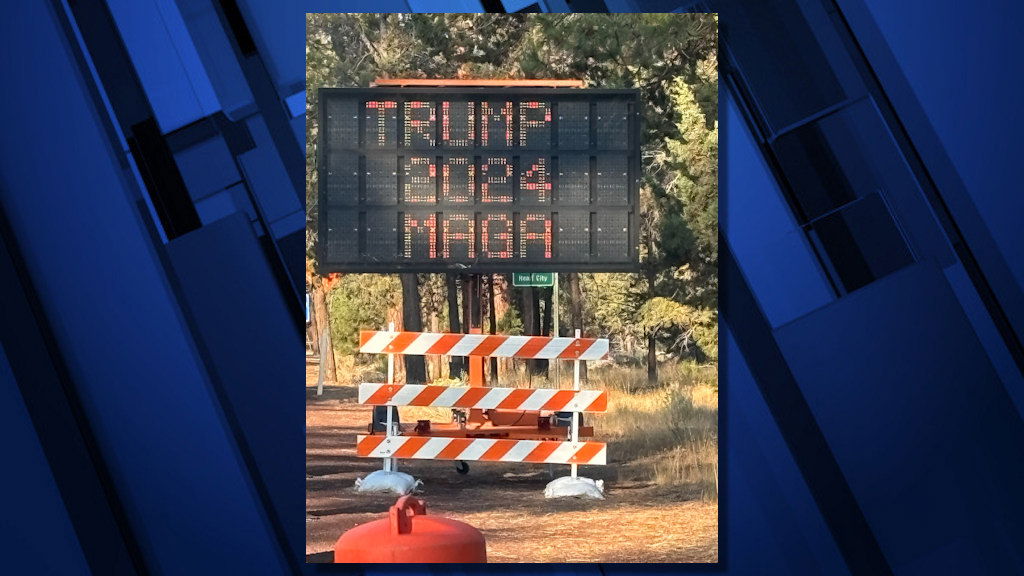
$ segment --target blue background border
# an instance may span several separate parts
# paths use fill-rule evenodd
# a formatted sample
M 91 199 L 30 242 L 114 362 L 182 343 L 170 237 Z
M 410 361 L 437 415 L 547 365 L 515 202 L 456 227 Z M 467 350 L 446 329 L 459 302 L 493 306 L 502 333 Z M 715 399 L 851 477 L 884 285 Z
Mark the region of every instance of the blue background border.
M 1 22 L 3 98 L 0 114 L 0 434 L 8 440 L 0 502 L 5 573 L 300 573 L 353 571 L 352 567 L 304 565 L 302 395 L 295 392 L 302 369 L 304 14 L 305 10 L 718 11 L 722 30 L 721 180 L 721 563 L 713 566 L 584 566 L 547 569 L 559 573 L 677 572 L 879 574 L 1024 573 L 1024 376 L 1024 240 L 1020 183 L 1020 5 L 1007 2 L 980 9 L 946 1 L 789 0 L 682 3 L 669 0 L 303 2 L 260 0 L 54 0 L 10 3 Z M 846 195 L 825 217 L 842 217 L 845 227 L 807 215 L 808 202 L 839 190 Z M 382 567 L 367 573 L 426 573 L 422 567 Z M 460 572 L 531 570 L 489 565 Z

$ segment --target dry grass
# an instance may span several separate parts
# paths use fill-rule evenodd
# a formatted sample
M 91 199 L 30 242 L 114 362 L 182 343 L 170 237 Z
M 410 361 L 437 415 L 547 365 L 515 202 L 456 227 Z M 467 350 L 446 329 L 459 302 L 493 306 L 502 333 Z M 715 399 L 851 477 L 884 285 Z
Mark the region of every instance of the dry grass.
M 336 353 L 335 358 L 337 380 L 336 384 L 343 385 L 357 385 L 363 382 L 384 382 L 386 378 L 386 360 L 366 362 L 364 358 L 355 356 Z
M 609 412 L 592 417 L 596 427 L 609 443 L 609 453 L 620 462 L 620 478 L 624 480 L 650 481 L 663 486 L 683 486 L 691 489 L 703 499 L 718 500 L 718 392 L 716 367 L 681 363 L 662 366 L 659 385 L 651 386 L 646 382 L 646 369 L 611 366 L 591 371 L 590 386 L 609 389 Z
M 586 416 L 594 424 L 600 437 L 608 442 L 610 456 L 619 466 L 619 478 L 628 481 L 652 482 L 659 485 L 681 487 L 691 494 L 705 500 L 718 501 L 718 399 L 717 366 L 688 363 L 665 363 L 659 367 L 659 383 L 653 386 L 647 382 L 646 368 L 608 365 L 591 369 L 586 388 L 609 390 L 609 412 Z M 571 364 L 563 364 L 557 384 L 548 378 L 530 377 L 523 370 L 508 374 L 501 382 L 501 386 L 530 388 L 570 387 Z M 401 408 L 403 422 L 424 418 L 447 423 L 451 418 L 450 408 Z M 450 385 L 458 385 L 457 381 L 444 381 Z
M 485 513 L 467 514 L 459 518 L 482 530 L 488 538 L 488 562 L 576 562 L 583 563 L 600 562 L 613 563 L 626 562 L 662 563 L 689 562 L 713 563 L 718 561 L 717 516 L 708 512 L 709 504 L 690 501 L 681 503 L 671 502 L 632 508 L 629 514 L 618 508 L 588 507 L 576 510 L 552 510 L 537 516 L 526 516 L 520 511 L 504 511 L 499 508 Z
M 610 390 L 610 411 L 601 415 L 587 414 L 587 423 L 597 425 L 598 439 L 609 443 L 610 465 L 582 468 L 583 475 L 605 480 L 606 500 L 546 499 L 542 494 L 550 473 L 565 474 L 566 466 L 553 469 L 518 463 L 474 463 L 468 476 L 454 474 L 450 461 L 404 461 L 401 468 L 425 480 L 424 495 L 432 514 L 468 522 L 485 533 L 490 562 L 716 562 L 718 558 L 718 506 L 714 479 L 717 459 L 717 392 L 714 367 L 662 366 L 663 384 L 647 386 L 645 369 L 609 366 L 593 369 L 588 387 Z M 379 517 L 394 500 L 393 496 L 358 494 L 351 488 L 355 479 L 380 466 L 378 462 L 354 457 L 353 437 L 365 429 L 369 408 L 356 403 L 355 382 L 382 380 L 370 373 L 374 368 L 357 368 L 361 373 L 345 373 L 342 384 L 325 386 L 324 396 L 315 397 L 316 365 L 307 365 L 307 451 L 306 545 L 307 561 L 331 561 L 331 548 L 340 533 Z M 449 417 L 448 408 L 401 408 L 403 422 L 429 417 L 440 422 Z M 502 380 L 501 386 L 529 384 L 527 377 Z M 533 387 L 555 387 L 535 377 Z

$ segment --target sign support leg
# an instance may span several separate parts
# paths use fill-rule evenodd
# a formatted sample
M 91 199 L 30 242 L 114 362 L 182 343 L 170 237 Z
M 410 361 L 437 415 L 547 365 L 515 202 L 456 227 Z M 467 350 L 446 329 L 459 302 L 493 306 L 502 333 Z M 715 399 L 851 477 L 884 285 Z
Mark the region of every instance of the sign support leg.
M 466 317 L 464 329 L 467 334 L 482 334 L 482 300 L 480 290 L 481 286 L 480 275 L 476 274 L 468 274 L 464 278 L 466 288 L 463 294 L 465 299 L 464 308 Z M 477 356 L 467 356 L 469 382 L 469 386 L 474 387 L 485 386 L 484 358 Z M 482 409 L 470 408 L 467 420 L 470 424 L 482 424 L 485 420 Z
M 572 414 L 571 441 L 575 443 L 579 441 L 579 419 L 580 413 L 575 410 Z M 577 357 L 574 361 L 573 391 L 580 391 L 580 361 Z M 571 464 L 571 478 L 577 478 L 578 474 L 578 464 Z M 575 337 L 580 338 L 580 329 L 575 329 Z
M 320 352 L 317 390 L 316 394 L 318 397 L 323 395 L 324 373 L 326 364 L 325 353 L 324 351 L 329 347 L 328 340 L 328 332 L 324 331 L 321 335 L 319 347 Z
M 553 337 L 560 337 L 559 324 L 559 272 L 553 272 L 553 292 L 551 301 L 553 308 L 552 313 Z M 556 359 L 553 363 L 553 379 L 556 387 L 560 388 L 559 374 L 560 372 L 560 364 Z
M 389 385 L 394 384 L 395 355 L 392 353 L 387 353 L 387 382 Z M 393 410 L 392 406 L 385 406 L 386 410 L 386 427 L 385 433 L 388 438 L 394 435 Z M 397 463 L 396 459 L 390 458 L 384 458 L 384 471 L 397 471 Z M 388 327 L 388 332 L 394 332 L 395 325 L 392 321 Z

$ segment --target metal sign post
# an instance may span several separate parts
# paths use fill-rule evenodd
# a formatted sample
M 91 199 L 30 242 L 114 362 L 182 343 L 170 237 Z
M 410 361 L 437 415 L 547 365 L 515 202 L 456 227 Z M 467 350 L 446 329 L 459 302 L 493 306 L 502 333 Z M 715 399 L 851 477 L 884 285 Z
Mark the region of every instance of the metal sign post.
M 396 409 L 388 405 L 386 408 L 386 425 L 385 434 L 389 442 L 392 436 L 396 436 L 393 420 L 393 411 Z M 387 382 L 390 386 L 394 384 L 394 371 L 395 367 L 394 362 L 395 353 L 387 353 Z M 384 471 L 397 471 L 397 459 L 391 458 L 384 458 Z M 395 326 L 393 321 L 388 326 L 388 332 L 395 332 Z
M 553 284 L 552 304 L 553 306 L 552 318 L 553 324 L 553 332 L 552 336 L 556 337 L 560 337 L 559 326 L 559 278 L 558 273 L 554 273 Z
M 324 373 L 326 365 L 325 355 L 325 351 L 329 346 L 328 333 L 326 330 L 321 334 L 320 341 L 320 351 L 318 377 L 317 391 L 316 396 L 322 396 L 323 392 L 324 377 Z
M 571 441 L 576 444 L 579 440 L 579 420 L 580 412 L 572 411 L 571 437 Z M 580 391 L 580 361 L 577 357 L 574 361 L 574 370 L 573 391 Z M 574 463 L 571 466 L 571 478 L 578 478 L 578 464 Z M 575 332 L 575 338 L 580 338 L 580 331 L 578 328 Z
M 553 308 L 552 314 L 553 336 L 560 337 L 559 324 L 559 277 L 558 273 L 553 273 L 553 291 L 551 300 Z M 559 386 L 559 362 L 553 362 L 553 379 L 556 386 Z M 576 337 L 579 337 L 578 332 Z

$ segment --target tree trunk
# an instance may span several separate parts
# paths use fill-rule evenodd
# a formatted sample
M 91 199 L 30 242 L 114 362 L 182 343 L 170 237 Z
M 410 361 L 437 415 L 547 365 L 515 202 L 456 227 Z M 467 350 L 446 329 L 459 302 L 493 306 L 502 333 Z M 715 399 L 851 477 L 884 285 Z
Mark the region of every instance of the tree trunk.
M 552 322 L 553 316 L 552 312 L 553 306 L 553 288 L 549 289 L 543 289 L 541 292 L 541 298 L 544 304 L 542 315 L 541 331 L 541 335 L 546 336 L 554 336 L 551 332 L 552 328 Z
M 306 337 L 310 344 L 310 349 L 314 355 L 319 356 L 319 333 L 316 322 L 315 308 L 310 295 L 309 306 L 309 321 L 306 330 Z
M 542 313 L 540 334 L 544 336 L 553 336 L 552 331 L 553 309 L 553 288 L 545 288 L 537 291 L 540 298 L 544 305 Z M 549 361 L 545 359 L 537 361 L 539 365 L 538 370 L 543 374 L 547 375 L 549 370 Z
M 428 373 L 430 374 L 432 382 L 443 378 L 442 369 L 441 355 L 432 355 L 428 357 Z M 437 312 L 435 311 L 430 314 L 430 331 L 434 333 L 439 332 L 439 318 Z
M 492 335 L 497 333 L 497 318 L 495 304 L 495 275 L 486 275 L 487 289 L 487 300 L 489 327 L 489 331 Z M 498 386 L 498 357 L 489 357 L 491 386 Z
M 657 340 L 655 332 L 648 335 L 648 349 L 647 353 L 648 373 L 648 383 L 653 385 L 657 383 L 658 379 L 656 346 Z M 646 266 L 647 289 L 648 301 L 655 297 L 655 284 L 656 280 L 655 271 L 652 263 L 647 261 Z M 654 250 L 653 233 L 648 233 L 647 238 L 648 254 L 648 258 L 652 258 L 655 253 Z M 650 220 L 647 224 L 651 225 Z
M 534 318 L 532 294 L 532 288 L 521 288 L 519 296 L 523 328 L 524 335 L 535 335 L 534 328 Z
M 508 313 L 511 306 L 510 297 L 510 283 L 506 274 L 496 274 L 492 277 L 494 288 L 494 303 L 495 317 L 500 322 Z M 499 375 L 504 374 L 507 378 L 514 365 L 514 359 L 508 358 L 503 358 L 498 361 L 499 367 Z
M 465 275 L 460 278 L 461 281 L 463 324 L 464 333 L 470 333 L 474 327 L 473 322 L 472 310 L 471 310 L 474 299 L 471 293 L 473 288 L 472 277 Z
M 490 333 L 494 334 L 498 334 L 498 307 L 494 304 L 496 303 L 495 290 L 495 282 L 498 277 L 492 274 L 487 276 L 487 319 L 490 323 Z M 493 356 L 490 360 L 490 385 L 498 386 L 498 358 Z
M 532 288 L 519 288 L 519 301 L 521 317 L 523 328 L 523 334 L 528 336 L 535 335 L 534 324 L 534 318 L 532 292 Z M 524 360 L 527 374 L 532 378 L 533 372 L 533 360 Z
M 406 273 L 401 275 L 403 297 L 402 312 L 403 330 L 413 332 L 422 332 L 422 323 L 420 299 L 418 287 L 418 280 L 416 274 Z M 422 383 L 426 381 L 426 375 L 424 357 L 420 355 L 403 355 L 406 372 L 405 383 Z
M 449 325 L 449 331 L 452 333 L 461 333 L 458 292 L 455 274 L 448 273 L 446 276 Z M 451 378 L 461 378 L 463 371 L 462 357 L 453 356 L 449 356 L 449 373 Z
M 492 278 L 494 294 L 494 307 L 496 319 L 500 321 L 507 313 L 510 306 L 509 290 L 510 288 L 508 278 L 503 274 L 495 274 Z
M 656 335 L 652 333 L 648 335 L 647 368 L 647 379 L 649 384 L 656 384 L 658 380 L 656 345 Z
M 484 333 L 484 320 L 481 299 L 481 276 L 473 274 L 462 275 L 463 317 L 463 327 L 465 333 Z M 472 366 L 480 366 L 480 377 L 486 386 L 487 376 L 483 358 L 471 357 L 464 357 L 467 368 L 472 374 Z
M 583 298 L 580 286 L 580 279 L 578 273 L 569 273 L 568 276 L 570 303 L 570 322 L 572 330 L 570 335 L 574 335 L 576 329 L 580 330 L 580 334 L 583 335 Z M 580 375 L 581 381 L 587 381 L 587 362 L 580 362 Z
M 395 331 L 401 331 L 404 329 L 402 303 L 389 307 L 386 313 L 385 323 L 382 329 L 387 330 L 392 325 Z M 405 366 L 401 356 L 396 357 L 394 372 L 394 382 L 397 383 L 405 382 Z
M 540 335 L 541 323 L 540 308 L 537 293 L 537 288 L 531 287 L 522 289 L 522 308 L 523 316 L 524 334 L 529 335 L 536 336 Z M 531 375 L 540 375 L 545 371 L 538 360 L 529 359 L 527 363 L 528 370 Z
M 321 283 L 316 286 L 313 291 L 313 300 L 315 312 L 315 318 L 317 325 L 317 342 L 325 342 L 327 347 L 321 347 L 320 351 L 324 373 L 324 381 L 329 382 L 337 382 L 337 377 L 333 345 L 330 332 L 329 315 L 326 298 L 326 293 Z
M 532 328 L 532 335 L 539 336 L 542 334 L 542 327 L 541 323 L 542 319 L 541 299 L 538 288 L 534 287 L 530 288 L 531 310 L 533 315 Z

